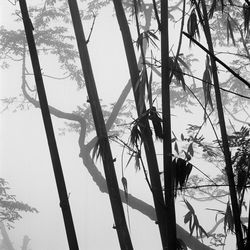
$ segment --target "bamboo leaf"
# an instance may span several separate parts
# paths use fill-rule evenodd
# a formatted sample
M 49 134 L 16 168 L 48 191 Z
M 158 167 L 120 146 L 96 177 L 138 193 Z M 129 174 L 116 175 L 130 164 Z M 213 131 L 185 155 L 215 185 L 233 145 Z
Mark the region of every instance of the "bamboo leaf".
M 179 151 L 177 142 L 175 142 L 174 147 L 175 150 L 178 155 L 179 155 Z
M 249 32 L 249 28 L 250 14 L 250 8 L 249 4 L 245 3 L 243 5 L 243 9 L 244 25 L 244 30 L 247 34 Z
M 193 147 L 193 143 L 190 143 L 188 147 L 187 152 L 188 153 L 193 157 L 194 153 Z
M 123 176 L 121 179 L 123 186 L 125 194 L 125 198 L 128 203 L 128 188 L 127 179 Z
M 233 232 L 234 230 L 234 221 L 230 205 L 229 201 L 227 204 L 227 206 L 224 218 L 224 230 L 226 234 L 226 231 L 230 231 Z
M 162 121 L 162 120 L 159 116 L 157 112 L 155 107 L 152 107 L 150 110 L 149 115 L 149 119 L 151 119 L 153 125 L 156 138 L 157 139 L 161 139 L 159 140 L 163 139 L 163 134 L 162 123 L 161 125 Z
M 191 204 L 185 199 L 184 200 L 184 201 L 187 207 L 192 214 L 195 214 L 195 212 Z
M 148 85 L 148 97 L 150 108 L 152 108 L 152 83 L 153 79 L 152 74 L 152 67 L 151 69 Z
M 211 97 L 211 79 L 209 69 L 209 67 L 207 66 L 204 72 L 203 77 L 203 88 L 205 103 L 205 112 L 208 104 L 211 106 L 211 107 L 213 111 L 213 105 Z M 206 117 L 204 113 L 204 119 L 205 121 L 205 117 Z
M 144 110 L 145 106 L 145 93 L 146 77 L 146 70 L 145 67 L 142 71 L 140 79 L 140 81 L 137 92 L 139 96 L 138 101 L 139 110 L 140 114 L 142 114 Z
M 184 141 L 185 139 L 183 134 L 181 132 L 181 140 Z
M 187 224 L 190 220 L 192 216 L 192 214 L 189 210 L 188 212 L 184 217 L 184 223 Z
M 227 20 L 227 41 L 229 44 L 229 34 L 231 38 L 234 46 L 236 46 L 235 40 L 234 36 L 233 31 L 230 20 L 229 19 L 228 17 Z
M 141 138 L 141 132 L 139 128 L 138 129 L 138 125 L 139 124 L 135 123 L 131 130 L 130 139 L 130 144 L 131 142 L 132 146 L 136 146 L 138 145 Z
M 92 157 L 93 161 L 95 158 L 96 160 L 100 157 L 99 156 L 103 157 L 104 153 L 104 151 L 105 145 L 104 147 L 105 139 L 103 138 L 98 138 L 93 149 L 92 153 Z
M 135 156 L 135 167 L 136 171 L 140 170 L 140 155 L 138 152 Z
M 200 35 L 198 25 L 196 13 L 195 8 L 193 8 L 193 9 L 188 20 L 187 25 L 187 30 L 189 35 L 193 38 L 197 37 L 196 36 L 197 33 L 199 39 L 200 37 Z M 190 47 L 191 45 L 191 40 L 190 42 Z

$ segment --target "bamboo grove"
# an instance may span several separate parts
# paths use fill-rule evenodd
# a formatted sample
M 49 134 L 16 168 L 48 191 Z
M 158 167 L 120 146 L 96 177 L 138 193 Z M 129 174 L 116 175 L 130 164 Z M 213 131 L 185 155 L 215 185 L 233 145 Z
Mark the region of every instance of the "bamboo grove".
M 28 10 L 25 0 L 19 0 L 21 12 L 19 16 L 23 22 L 25 30 L 20 32 L 22 39 L 18 40 L 18 50 L 13 44 L 15 38 L 4 28 L 0 29 L 1 36 L 0 43 L 4 54 L 8 49 L 22 57 L 22 80 L 21 89 L 25 100 L 41 110 L 46 133 L 68 241 L 69 249 L 74 250 L 79 249 L 63 174 L 50 115 L 76 123 L 79 139 L 80 159 L 101 192 L 108 193 L 120 249 L 129 250 L 134 248 L 124 210 L 125 205 L 137 210 L 155 222 L 159 230 L 162 249 L 175 250 L 188 248 L 205 250 L 224 245 L 218 235 L 208 232 L 200 222 L 195 208 L 187 195 L 190 189 L 205 187 L 219 188 L 224 185 L 227 189 L 226 194 L 228 200 L 224 210 L 215 211 L 223 215 L 224 231 L 223 239 L 227 237 L 227 232 L 232 232 L 236 240 L 235 249 L 243 250 L 250 248 L 250 215 L 243 221 L 243 206 L 250 214 L 249 200 L 246 195 L 250 179 L 250 158 L 249 115 L 241 129 L 232 133 L 228 133 L 229 120 L 225 118 L 228 114 L 235 117 L 227 108 L 225 102 L 230 103 L 230 94 L 244 102 L 244 108 L 249 104 L 250 85 L 247 73 L 250 58 L 249 51 L 250 44 L 249 39 L 250 1 L 214 0 L 150 1 L 138 0 L 116 0 L 90 4 L 85 11 L 86 18 L 93 18 L 93 24 L 89 36 L 85 36 L 81 7 L 82 1 L 71 0 L 65 1 L 45 0 L 43 8 L 35 10 L 37 16 L 31 15 L 32 9 Z M 120 96 L 110 112 L 103 109 L 99 99 L 88 46 L 97 16 L 92 14 L 101 10 L 106 4 L 112 4 L 122 40 L 129 74 L 129 79 Z M 63 63 L 72 80 L 77 82 L 80 88 L 86 88 L 88 99 L 82 108 L 71 113 L 66 113 L 48 104 L 44 87 L 37 48 L 44 45 L 57 51 L 59 42 L 51 46 L 47 41 L 55 38 L 51 32 L 46 33 L 47 23 L 56 19 L 57 15 L 64 18 L 73 30 L 72 40 L 76 39 L 77 49 L 61 39 L 58 63 Z M 114 141 L 130 154 L 127 165 L 134 161 L 137 169 L 144 172 L 147 187 L 153 200 L 153 207 L 128 192 L 129 179 L 125 177 L 123 169 L 120 188 L 111 145 Z M 185 110 L 191 102 L 196 102 L 203 112 L 203 119 L 201 125 L 193 124 L 188 125 L 189 136 L 182 134 L 178 139 L 172 126 L 173 108 L 180 103 Z M 220 162 L 225 183 L 218 183 L 192 163 L 197 150 L 202 150 L 205 160 Z M 133 104 L 136 116 L 134 120 L 127 118 L 128 128 L 128 142 L 112 130 L 121 114 L 131 89 L 133 96 Z M 193 60 L 184 52 L 195 47 L 204 55 L 204 69 L 202 77 L 197 76 L 191 71 Z M 239 68 L 234 67 L 223 60 L 218 52 L 218 43 L 223 47 L 235 47 L 242 62 L 238 60 Z M 31 92 L 27 79 L 26 59 L 28 50 L 31 60 L 39 99 Z M 185 230 L 177 224 L 176 202 L 181 196 L 188 212 L 182 216 L 189 230 Z M 205 143 L 201 131 L 204 125 L 211 126 L 214 133 L 216 148 Z M 195 168 L 208 180 L 208 184 L 197 183 L 193 186 L 192 174 Z M 178 38 L 174 45 L 171 42 L 172 22 L 178 22 Z M 222 84 L 221 75 L 222 69 L 231 75 L 226 84 Z M 102 161 L 104 177 L 96 166 L 96 161 L 99 157 Z M 80 70 L 73 66 L 68 58 L 80 61 Z M 96 135 L 90 139 L 86 139 L 89 131 L 95 131 Z M 209 238 L 214 244 L 207 245 L 202 241 Z M 185 149 L 180 149 L 179 141 L 187 145 Z M 159 146 L 162 153 L 162 162 L 157 153 Z M 87 112 L 91 112 L 91 118 L 87 119 Z M 201 88 L 197 87 L 195 81 L 199 81 Z M 63 37 L 63 29 L 57 31 Z M 176 21 L 174 12 L 179 13 Z M 218 120 L 216 125 L 213 119 Z

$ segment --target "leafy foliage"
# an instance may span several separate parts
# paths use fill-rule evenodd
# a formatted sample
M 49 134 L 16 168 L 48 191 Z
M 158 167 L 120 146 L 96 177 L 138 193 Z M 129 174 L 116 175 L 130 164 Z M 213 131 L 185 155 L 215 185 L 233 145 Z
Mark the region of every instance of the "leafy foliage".
M 196 231 L 196 236 L 202 237 L 204 234 L 207 238 L 208 236 L 208 235 L 206 231 L 204 229 L 199 223 L 197 216 L 195 213 L 195 211 L 191 204 L 185 199 L 184 200 L 184 201 L 189 211 L 188 212 L 185 216 L 184 219 L 184 223 L 187 224 L 187 223 L 189 224 L 189 228 L 190 234 L 191 236 L 193 233 L 195 229 Z
M 193 165 L 187 161 L 181 158 L 174 158 L 172 162 L 173 166 L 173 167 L 175 170 L 175 187 L 177 191 L 178 187 L 180 190 L 181 192 L 184 186 L 185 187 L 188 180 L 188 178 L 192 170 Z M 178 193 L 176 191 L 175 195 Z
M 197 35 L 199 39 L 200 37 L 200 36 L 198 24 L 198 19 L 197 17 L 195 8 L 193 8 L 191 12 L 190 16 L 187 23 L 187 31 L 189 35 L 193 38 L 196 38 L 196 34 Z M 190 44 L 191 46 L 191 42 L 190 40 Z
M 211 68 L 209 62 L 209 58 L 207 55 L 206 60 L 206 65 L 205 70 L 203 74 L 203 88 L 205 103 L 205 109 L 204 111 L 206 112 L 207 105 L 209 104 L 213 111 L 213 105 L 211 95 L 211 83 L 212 85 L 211 76 Z M 206 118 L 206 114 L 204 114 L 204 121 Z
M 38 211 L 36 208 L 32 207 L 25 203 L 16 200 L 16 199 L 15 195 L 12 195 L 8 193 L 9 187 L 8 188 L 8 183 L 2 178 L 0 178 L 0 221 L 5 221 L 8 223 L 12 223 L 22 218 L 21 213 L 22 212 L 29 212 L 34 213 L 34 212 L 38 213 Z M 10 224 L 7 225 L 10 226 Z

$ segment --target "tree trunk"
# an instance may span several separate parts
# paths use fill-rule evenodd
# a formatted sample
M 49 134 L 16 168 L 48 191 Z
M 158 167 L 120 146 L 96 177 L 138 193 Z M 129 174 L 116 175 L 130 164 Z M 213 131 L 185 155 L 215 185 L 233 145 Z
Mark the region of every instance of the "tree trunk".
M 77 4 L 76 0 L 69 0 L 68 2 L 71 14 L 80 57 L 82 68 L 84 75 L 85 80 L 93 117 L 97 134 L 100 153 L 103 163 L 107 186 L 114 218 L 115 222 L 115 228 L 117 232 L 121 250 L 129 250 L 133 249 L 132 244 L 127 226 L 123 208 L 119 191 L 119 188 L 115 171 L 114 166 L 114 161 L 112 155 L 108 137 L 103 116 L 96 88 L 96 86 L 89 56 L 85 37 Z

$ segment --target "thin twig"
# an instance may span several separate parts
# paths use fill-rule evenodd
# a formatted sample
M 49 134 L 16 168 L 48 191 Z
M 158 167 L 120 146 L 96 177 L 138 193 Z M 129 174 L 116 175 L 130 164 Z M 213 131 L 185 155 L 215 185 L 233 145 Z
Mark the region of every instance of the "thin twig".
M 96 18 L 96 14 L 93 13 L 93 19 L 94 17 L 92 24 L 90 31 L 90 32 L 86 41 L 86 44 L 88 44 L 90 40 L 93 30 Z
M 247 86 L 248 86 L 249 89 L 250 87 L 250 85 L 248 81 L 247 81 L 234 71 L 222 61 L 216 56 L 207 49 L 196 40 L 193 38 L 187 33 L 183 31 L 183 34 L 187 37 L 193 42 L 197 45 L 208 54 L 216 61 L 220 64 L 225 68 L 237 78 L 241 81 Z

